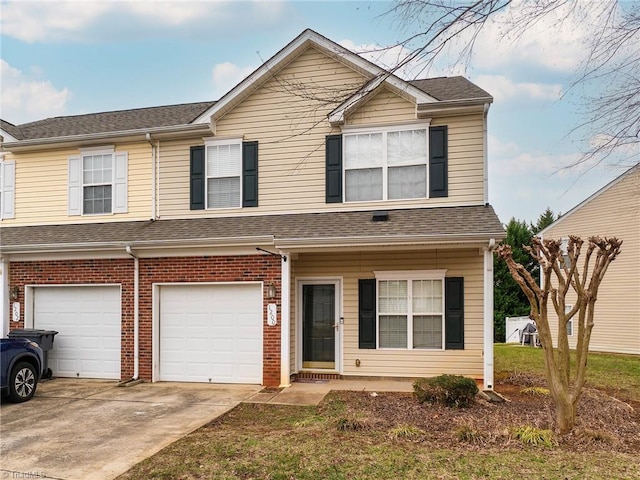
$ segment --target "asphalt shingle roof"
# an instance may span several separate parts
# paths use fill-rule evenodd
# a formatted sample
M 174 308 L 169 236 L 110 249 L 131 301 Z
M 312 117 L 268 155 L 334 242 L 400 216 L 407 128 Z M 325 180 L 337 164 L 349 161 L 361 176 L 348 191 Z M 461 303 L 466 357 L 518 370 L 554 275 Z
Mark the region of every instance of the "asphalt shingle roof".
M 504 237 L 504 230 L 492 207 L 486 206 L 446 207 L 398 210 L 389 210 L 389 220 L 385 222 L 373 222 L 371 211 L 355 212 L 333 212 L 275 215 L 147 221 L 75 224 L 69 225 L 48 225 L 0 228 L 0 251 L 48 245 L 55 248 L 81 244 L 98 247 L 105 244 L 174 241 L 188 243 L 200 240 L 223 241 L 227 240 L 231 243 L 237 238 L 257 236 L 273 236 L 277 245 L 278 240 L 305 239 L 335 239 L 346 238 L 364 240 L 372 236 L 392 239 L 396 237 L 417 236 L 447 237 L 457 235 L 486 235 L 500 239 Z
M 493 98 L 490 94 L 462 76 L 455 76 L 453 77 L 440 77 L 434 78 L 413 80 L 408 83 L 441 101 L 465 100 L 483 98 Z
M 17 126 L 13 126 L 16 139 L 23 140 L 103 133 L 168 126 L 185 125 L 190 123 L 206 110 L 215 104 L 215 101 L 203 102 L 115 111 L 69 116 L 56 117 L 24 124 Z M 8 122 L 2 122 L 3 129 Z

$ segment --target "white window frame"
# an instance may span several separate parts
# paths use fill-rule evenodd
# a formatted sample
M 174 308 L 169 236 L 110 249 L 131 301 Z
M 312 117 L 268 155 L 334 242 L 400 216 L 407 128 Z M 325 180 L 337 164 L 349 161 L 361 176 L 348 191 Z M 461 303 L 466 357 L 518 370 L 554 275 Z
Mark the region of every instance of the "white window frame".
M 572 337 L 574 335 L 574 331 L 573 326 L 574 328 L 573 322 L 573 318 L 572 318 L 568 320 L 567 321 L 567 335 L 568 337 Z M 565 313 L 566 313 L 570 312 L 573 307 L 573 305 L 565 305 Z
M 15 160 L 6 160 L 3 153 L 0 153 L 0 220 L 15 218 L 15 184 L 16 180 L 15 173 Z
M 243 140 L 242 138 L 228 138 L 224 139 L 212 138 L 204 138 L 205 144 L 204 142 L 205 153 L 204 157 L 205 169 L 205 187 L 204 191 L 205 199 L 205 209 L 218 211 L 221 210 L 228 210 L 242 208 L 243 200 L 243 177 L 242 173 L 243 163 L 243 152 L 242 148 Z M 225 178 L 223 177 L 209 176 L 208 161 L 208 148 L 214 146 L 233 145 L 238 143 L 240 150 L 239 181 L 239 202 L 237 206 L 223 207 L 209 207 L 209 184 L 208 180 L 211 178 Z
M 83 216 L 111 215 L 114 214 L 115 187 L 115 172 L 116 168 L 115 163 L 115 147 L 108 147 L 110 148 L 88 149 L 82 149 L 80 152 L 81 185 L 82 197 L 81 211 Z M 111 177 L 110 182 L 95 183 L 84 183 L 84 172 L 85 158 L 100 155 L 109 155 L 111 158 Z M 86 213 L 84 208 L 85 194 L 85 187 L 106 186 L 111 186 L 111 207 L 109 212 Z
M 343 128 L 343 137 L 342 148 L 343 166 L 342 171 L 343 203 L 365 203 L 385 201 L 394 202 L 429 198 L 429 132 L 430 122 L 415 123 L 401 124 L 385 126 L 369 127 Z M 425 197 L 415 197 L 399 199 L 388 199 L 388 180 L 387 141 L 388 133 L 423 129 L 425 130 L 426 142 L 426 149 L 425 153 L 426 159 L 425 165 L 426 169 L 425 176 Z M 346 171 L 347 156 L 346 147 L 346 137 L 367 134 L 382 134 L 382 148 L 383 152 L 382 165 L 382 198 L 373 200 L 347 200 Z
M 416 270 L 414 271 L 375 271 L 374 275 L 376 279 L 376 349 L 380 350 L 403 351 L 409 350 L 422 351 L 444 351 L 446 334 L 445 327 L 445 307 L 446 303 L 445 292 L 445 284 L 446 270 Z M 442 340 L 440 348 L 413 348 L 413 309 L 412 292 L 414 280 L 440 280 L 442 285 Z M 380 324 L 379 295 L 380 289 L 379 282 L 390 280 L 402 280 L 407 281 L 407 348 L 380 347 Z M 422 312 L 415 315 L 424 315 Z

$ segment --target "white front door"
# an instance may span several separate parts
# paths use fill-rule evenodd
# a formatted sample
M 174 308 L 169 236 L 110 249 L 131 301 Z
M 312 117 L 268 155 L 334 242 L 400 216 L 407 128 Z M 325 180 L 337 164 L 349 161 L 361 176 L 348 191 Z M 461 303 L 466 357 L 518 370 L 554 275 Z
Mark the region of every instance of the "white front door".
M 215 284 L 159 285 L 159 368 L 157 379 L 167 381 L 261 384 L 263 371 L 262 288 L 260 284 L 251 283 Z
M 60 332 L 54 337 L 53 349 L 48 352 L 48 365 L 52 370 L 54 376 L 65 377 L 119 379 L 121 371 L 120 359 L 121 349 L 121 306 L 119 286 L 32 286 L 33 304 L 33 327 L 37 329 L 52 330 Z

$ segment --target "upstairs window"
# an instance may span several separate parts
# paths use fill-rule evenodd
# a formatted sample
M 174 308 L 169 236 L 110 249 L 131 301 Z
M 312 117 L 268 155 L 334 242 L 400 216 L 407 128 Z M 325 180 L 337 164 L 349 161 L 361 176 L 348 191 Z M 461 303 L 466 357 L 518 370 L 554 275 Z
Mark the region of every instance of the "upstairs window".
M 423 198 L 427 198 L 427 173 L 428 155 L 427 128 L 392 129 L 375 132 L 344 134 L 344 181 L 346 202 Z
M 75 155 L 68 158 L 68 215 L 108 215 L 116 213 L 126 213 L 128 209 L 128 152 L 116 152 L 112 146 L 82 149 L 79 155 Z
M 113 154 L 105 154 L 83 155 L 82 160 L 83 176 L 82 174 L 83 188 L 83 214 L 87 215 L 92 214 L 104 214 L 112 212 L 113 169 Z
M 241 189 L 242 163 L 242 141 L 237 139 L 232 141 L 210 141 L 205 144 L 206 154 L 206 196 L 208 209 L 237 208 L 241 206 L 242 193 Z

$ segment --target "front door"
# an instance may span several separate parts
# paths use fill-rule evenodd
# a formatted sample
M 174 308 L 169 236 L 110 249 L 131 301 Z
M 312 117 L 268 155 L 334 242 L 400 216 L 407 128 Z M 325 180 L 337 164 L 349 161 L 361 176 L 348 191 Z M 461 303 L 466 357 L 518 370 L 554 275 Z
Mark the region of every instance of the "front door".
M 337 312 L 336 283 L 329 282 L 325 283 L 303 283 L 301 288 L 302 306 L 302 369 L 323 369 L 336 370 L 336 333 L 339 327 Z

